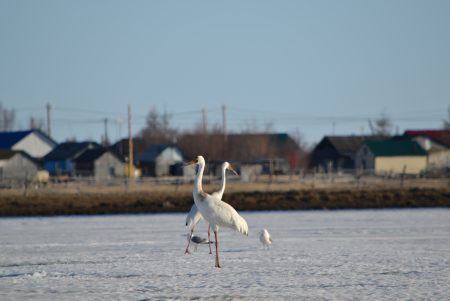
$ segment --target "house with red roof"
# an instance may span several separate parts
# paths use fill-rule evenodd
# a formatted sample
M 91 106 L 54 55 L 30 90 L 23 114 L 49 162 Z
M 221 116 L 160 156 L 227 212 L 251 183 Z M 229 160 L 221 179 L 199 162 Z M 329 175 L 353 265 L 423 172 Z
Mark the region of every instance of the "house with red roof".
M 423 149 L 427 152 L 427 171 L 431 171 L 448 170 L 450 167 L 450 130 L 406 130 L 403 136 L 409 138 L 414 141 L 420 144 Z

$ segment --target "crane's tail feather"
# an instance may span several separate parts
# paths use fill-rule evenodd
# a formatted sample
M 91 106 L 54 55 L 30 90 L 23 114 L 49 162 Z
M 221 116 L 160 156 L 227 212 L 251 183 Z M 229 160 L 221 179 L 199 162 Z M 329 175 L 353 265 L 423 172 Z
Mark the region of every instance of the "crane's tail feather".
M 238 215 L 238 222 L 236 226 L 236 227 L 238 231 L 239 232 L 247 236 L 248 236 L 248 232 L 249 230 L 248 225 L 244 218 L 242 216 Z

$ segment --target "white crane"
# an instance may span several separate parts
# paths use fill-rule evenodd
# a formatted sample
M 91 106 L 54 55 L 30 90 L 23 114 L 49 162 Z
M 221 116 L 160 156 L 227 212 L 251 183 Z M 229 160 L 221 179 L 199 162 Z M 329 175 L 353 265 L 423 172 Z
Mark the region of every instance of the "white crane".
M 188 235 L 188 243 L 186 247 L 185 254 L 190 254 L 189 247 L 191 241 L 194 236 L 193 235 L 196 224 L 203 218 L 197 207 L 194 203 L 189 212 L 186 218 L 186 226 L 190 228 L 191 229 L 189 234 Z M 208 242 L 210 239 L 210 226 L 208 226 Z M 211 254 L 212 254 L 211 245 L 209 245 L 210 253 Z
M 197 158 L 187 163 L 187 165 L 194 164 L 199 165 L 199 167 L 195 177 L 193 193 L 194 202 L 202 216 L 210 225 L 213 229 L 215 237 L 215 246 L 216 250 L 215 263 L 215 267 L 220 268 L 219 257 L 219 250 L 218 231 L 220 226 L 227 227 L 236 230 L 244 235 L 248 235 L 248 227 L 247 223 L 237 212 L 232 206 L 222 201 L 220 193 L 209 194 L 203 191 L 201 183 L 204 169 L 205 167 L 205 161 L 202 156 L 198 156 Z M 235 172 L 229 163 L 225 162 L 224 164 L 226 168 Z M 225 175 L 223 179 L 225 187 Z
M 272 239 L 270 233 L 266 230 L 268 229 L 262 229 L 260 232 L 260 237 L 259 235 L 260 240 L 263 245 L 268 247 L 269 246 L 272 244 Z
M 189 212 L 186 218 L 186 226 L 191 229 L 190 234 L 188 234 L 188 243 L 184 254 L 190 254 L 189 250 L 189 246 L 191 241 L 193 237 L 193 233 L 196 225 L 201 219 L 203 219 L 201 214 L 198 210 L 197 206 L 194 203 Z M 217 191 L 211 194 L 218 198 L 221 200 L 225 190 L 226 180 L 226 169 L 230 169 L 233 173 L 238 174 L 228 162 L 224 162 L 221 167 L 221 177 L 222 175 L 220 189 Z M 210 241 L 210 226 L 208 226 L 208 241 Z M 211 245 L 209 245 L 210 254 L 212 254 Z M 200 183 L 201 187 L 202 185 L 201 181 Z

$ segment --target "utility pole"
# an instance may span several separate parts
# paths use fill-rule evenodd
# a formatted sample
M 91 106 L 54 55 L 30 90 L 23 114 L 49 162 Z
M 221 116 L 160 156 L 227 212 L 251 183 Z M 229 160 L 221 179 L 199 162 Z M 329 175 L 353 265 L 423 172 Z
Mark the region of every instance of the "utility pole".
M 202 112 L 202 120 L 203 134 L 207 135 L 207 113 L 205 109 L 203 107 Z
M 47 108 L 47 134 L 50 138 L 51 136 L 51 108 L 52 110 L 50 103 L 47 103 L 46 110 Z
M 227 157 L 227 126 L 226 122 L 227 118 L 226 113 L 226 107 L 224 104 L 222 107 L 223 128 L 224 142 L 223 150 L 224 152 L 224 159 L 228 158 Z
M 104 118 L 104 128 L 105 132 L 104 137 L 104 141 L 105 147 L 108 143 L 109 145 L 108 133 L 107 129 L 108 123 L 108 118 Z
M 129 103 L 128 108 L 128 137 L 129 149 L 128 168 L 129 176 L 130 178 L 134 177 L 134 173 L 133 158 L 133 147 L 132 130 L 132 126 L 131 128 L 132 122 L 131 106 Z

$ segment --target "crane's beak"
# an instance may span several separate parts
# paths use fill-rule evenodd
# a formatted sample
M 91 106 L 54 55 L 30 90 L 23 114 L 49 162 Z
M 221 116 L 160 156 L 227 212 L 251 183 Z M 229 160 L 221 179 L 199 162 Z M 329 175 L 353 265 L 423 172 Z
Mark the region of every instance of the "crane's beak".
M 183 167 L 184 165 L 184 167 L 195 164 L 197 163 L 197 159 L 193 159 L 195 160 L 192 160 L 186 163 L 184 163 Z
M 232 165 L 230 164 L 228 168 L 228 169 L 234 173 L 235 175 L 239 175 Z

